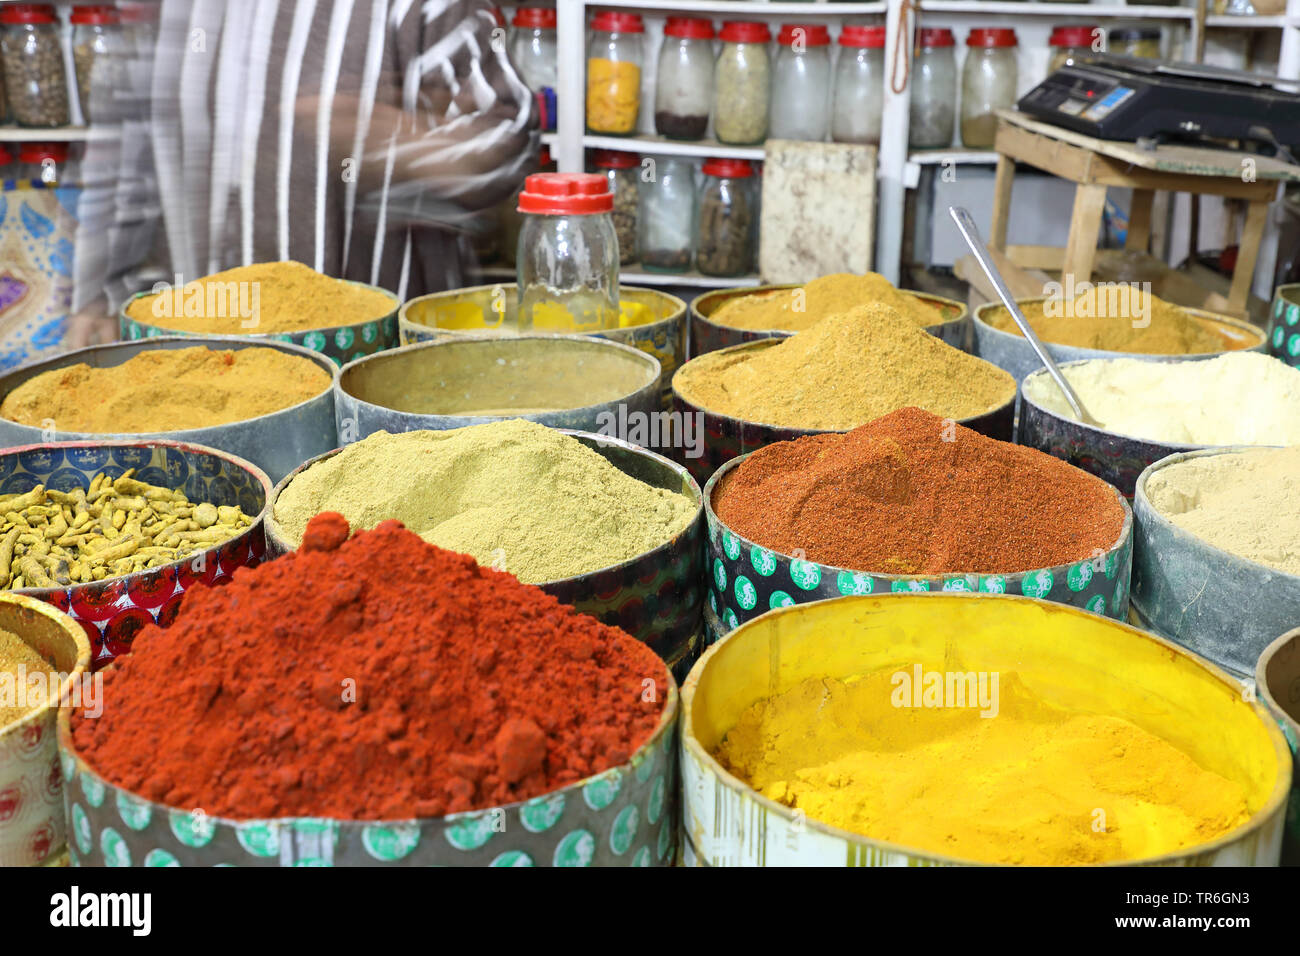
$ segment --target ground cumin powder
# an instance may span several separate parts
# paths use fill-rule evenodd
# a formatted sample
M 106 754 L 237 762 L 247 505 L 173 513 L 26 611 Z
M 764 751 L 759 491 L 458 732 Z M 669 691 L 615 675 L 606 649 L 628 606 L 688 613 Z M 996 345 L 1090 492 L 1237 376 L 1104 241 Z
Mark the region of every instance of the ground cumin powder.
M 224 350 L 198 348 L 146 350 L 117 366 L 96 368 L 83 363 L 45 372 L 16 387 L 0 404 L 0 417 L 38 428 L 52 420 L 58 430 L 91 433 L 150 433 L 216 426 L 241 421 L 288 408 L 324 392 L 331 386 L 331 375 L 309 359 L 268 348 Z
M 727 301 L 707 318 L 714 323 L 738 329 L 800 331 L 807 329 L 828 316 L 841 314 L 861 305 L 877 304 L 891 307 L 902 319 L 919 326 L 930 326 L 944 321 L 940 310 L 908 293 L 898 290 L 884 277 L 873 272 L 863 275 L 840 273 L 817 278 L 797 289 L 745 295 Z
M 650 486 L 626 474 L 574 438 L 538 424 L 517 419 L 446 431 L 378 432 L 310 468 L 288 485 L 276 503 L 273 517 L 296 545 L 311 517 L 322 510 L 342 513 L 354 528 L 368 528 L 395 518 L 431 544 L 472 555 L 482 564 L 512 573 L 526 583 L 553 581 L 621 563 L 664 544 L 690 524 L 698 509 L 685 495 Z
M 396 297 L 361 285 L 326 276 L 297 261 L 284 261 L 255 264 L 231 269 L 185 284 L 183 289 L 133 299 L 127 307 L 127 315 L 138 322 L 181 331 L 216 334 L 240 334 L 290 332 L 362 323 L 383 317 L 398 308 Z
M 732 530 L 763 546 L 788 555 L 801 548 L 809 561 L 855 570 L 891 574 L 1013 573 L 1062 565 L 1089 558 L 1112 547 L 1120 536 L 1125 514 L 1115 491 L 1101 480 L 1038 450 L 991 439 L 916 408 L 905 408 L 844 434 L 818 435 L 770 445 L 751 454 L 714 491 L 712 504 L 720 520 Z
M 1021 310 L 1040 338 L 1051 343 L 1089 349 L 1159 355 L 1200 354 L 1249 347 L 1258 343 L 1258 338 L 1231 341 L 1214 332 L 1206 322 L 1139 288 L 1121 283 L 1113 286 L 1101 285 L 1092 287 L 1072 300 L 1051 304 L 1052 315 L 1046 314 L 1049 304 L 1041 302 L 1022 305 Z M 1018 326 L 1003 306 L 986 313 L 988 323 L 999 330 L 1021 336 Z
M 1013 400 L 1017 384 L 1010 374 L 985 361 L 954 348 L 905 320 L 887 306 L 872 304 L 829 317 L 808 330 L 765 347 L 707 353 L 688 362 L 674 376 L 673 387 L 689 402 L 709 411 L 744 420 L 789 428 L 846 430 L 905 406 L 919 406 L 945 418 L 964 419 L 984 414 Z
M 996 716 L 983 717 L 977 707 L 896 707 L 894 668 L 861 677 L 812 679 L 748 709 L 725 737 L 717 754 L 723 765 L 766 796 L 826 824 L 915 849 L 985 863 L 1040 865 L 1091 864 L 1153 857 L 1209 841 L 1247 821 L 1250 812 L 1242 786 L 1203 768 L 1171 743 L 1120 717 L 1063 710 L 1029 691 L 1013 672 L 1000 674 Z M 1098 810 L 1104 811 L 1104 829 L 1096 828 Z

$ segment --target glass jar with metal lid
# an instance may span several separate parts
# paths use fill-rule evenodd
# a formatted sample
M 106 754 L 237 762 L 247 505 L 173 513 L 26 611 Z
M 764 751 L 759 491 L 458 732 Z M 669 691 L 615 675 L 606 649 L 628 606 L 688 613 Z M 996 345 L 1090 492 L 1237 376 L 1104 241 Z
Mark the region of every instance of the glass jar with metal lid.
M 2 55 L 6 93 L 14 118 L 19 125 L 30 127 L 56 127 L 70 124 L 70 109 L 59 21 L 52 4 L 14 3 L 0 7 L 0 55 Z
M 909 113 L 909 146 L 916 149 L 949 147 L 953 141 L 955 125 L 957 94 L 957 74 L 955 56 L 955 39 L 951 30 L 946 28 L 924 28 L 918 31 L 916 48 L 912 68 Z
M 517 207 L 524 216 L 516 254 L 518 308 L 517 315 L 518 331 L 589 332 L 616 328 L 620 324 L 618 243 L 612 218 L 614 199 L 605 176 L 594 174 L 537 173 L 528 177 Z
M 636 131 L 640 104 L 640 93 L 643 56 L 642 50 L 643 20 L 638 14 L 605 11 L 597 13 L 592 21 L 586 68 L 586 123 L 590 132 L 599 134 L 630 135 Z
M 778 139 L 821 141 L 826 138 L 829 122 L 831 61 L 830 56 L 830 35 L 826 26 L 818 24 L 787 24 L 783 25 L 778 36 L 778 49 L 772 75 L 772 85 L 769 136 Z
M 1015 103 L 1018 83 L 1017 42 L 1015 31 L 1009 28 L 975 28 L 970 31 L 966 40 L 967 54 L 962 73 L 961 110 L 961 141 L 966 148 L 987 149 L 994 145 L 998 120 L 995 111 L 1012 107 Z
M 658 56 L 655 97 L 655 128 L 660 135 L 679 140 L 697 140 L 705 136 L 713 97 L 714 61 L 712 43 L 715 33 L 712 23 L 707 19 L 684 17 L 669 17 L 665 25 L 663 42 Z
M 728 20 L 719 33 L 722 45 L 715 64 L 714 81 L 714 123 L 715 135 L 719 142 L 735 145 L 749 145 L 761 142 L 767 137 L 769 116 L 771 63 L 768 48 L 772 34 L 765 23 Z
M 843 28 L 838 40 L 840 51 L 834 74 L 831 115 L 831 139 L 837 142 L 868 144 L 880 143 L 884 94 L 884 51 L 886 35 L 885 27 L 848 25 Z

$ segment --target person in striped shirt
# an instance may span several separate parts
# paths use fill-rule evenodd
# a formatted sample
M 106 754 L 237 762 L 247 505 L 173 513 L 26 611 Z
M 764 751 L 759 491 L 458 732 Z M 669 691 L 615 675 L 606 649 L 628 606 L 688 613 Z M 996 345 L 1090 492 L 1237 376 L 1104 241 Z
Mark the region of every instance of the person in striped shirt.
M 170 265 L 185 281 L 251 262 L 295 259 L 329 275 L 377 284 L 404 297 L 461 286 L 468 238 L 535 167 L 539 134 L 533 97 L 507 59 L 504 32 L 487 0 L 162 0 L 152 83 L 150 132 Z

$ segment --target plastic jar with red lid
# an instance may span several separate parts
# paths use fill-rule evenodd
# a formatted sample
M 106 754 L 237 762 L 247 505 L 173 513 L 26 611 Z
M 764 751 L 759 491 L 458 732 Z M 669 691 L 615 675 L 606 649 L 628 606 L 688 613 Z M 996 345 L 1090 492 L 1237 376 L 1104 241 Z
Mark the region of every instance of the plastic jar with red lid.
M 6 93 L 14 118 L 19 125 L 46 128 L 64 126 L 70 124 L 70 110 L 61 39 L 61 25 L 52 4 L 30 3 L 11 3 L 0 6 L 0 54 L 3 58 Z
M 595 14 L 591 24 L 591 37 L 588 49 L 586 87 L 586 124 L 591 133 L 613 135 L 630 135 L 636 131 L 639 112 L 641 79 L 643 62 L 642 39 L 645 25 L 638 14 L 608 11 Z
M 612 218 L 614 199 L 605 176 L 593 173 L 537 173 L 528 177 L 517 208 L 524 215 L 515 258 L 518 287 L 517 329 L 521 332 L 585 333 L 616 328 L 620 325 L 619 294 L 619 246 Z
M 715 65 L 714 78 L 714 132 L 719 142 L 735 145 L 749 145 L 761 142 L 767 137 L 771 89 L 771 62 L 768 48 L 772 34 L 765 23 L 746 21 L 727 21 L 718 34 L 722 43 Z
M 832 85 L 831 121 L 830 125 L 831 139 L 836 142 L 863 144 L 880 144 L 884 91 L 884 67 L 885 27 L 848 25 L 843 28 L 838 40 L 840 50 Z
M 909 127 L 909 146 L 916 149 L 945 148 L 952 144 L 955 127 L 957 92 L 957 74 L 955 56 L 955 39 L 951 30 L 944 28 L 924 28 L 918 31 L 910 82 Z
M 831 62 L 830 55 L 830 35 L 826 26 L 819 24 L 787 24 L 783 25 L 778 36 L 778 50 L 773 70 L 771 108 L 768 136 L 778 139 L 821 141 L 826 138 L 829 125 Z
M 973 149 L 993 148 L 998 122 L 995 111 L 1014 107 L 1018 83 L 1018 44 L 1015 31 L 1009 28 L 975 28 L 970 31 L 966 40 L 967 54 L 962 73 L 961 112 L 961 138 L 963 146 Z
M 703 164 L 698 206 L 698 226 L 696 248 L 697 269 L 701 274 L 723 277 L 744 276 L 754 271 L 758 233 L 759 198 L 754 166 L 747 160 L 713 158 Z
M 665 23 L 664 36 L 658 58 L 655 97 L 655 128 L 660 135 L 679 140 L 698 140 L 706 134 L 713 95 L 714 61 L 712 43 L 715 33 L 712 23 L 706 19 L 686 17 L 669 17 Z

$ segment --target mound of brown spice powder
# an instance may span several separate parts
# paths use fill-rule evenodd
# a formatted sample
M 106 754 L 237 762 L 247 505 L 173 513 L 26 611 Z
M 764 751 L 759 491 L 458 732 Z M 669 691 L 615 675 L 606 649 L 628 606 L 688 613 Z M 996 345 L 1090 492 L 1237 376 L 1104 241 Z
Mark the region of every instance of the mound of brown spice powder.
M 714 492 L 712 505 L 723 524 L 748 539 L 787 555 L 801 548 L 809 561 L 855 570 L 889 574 L 1014 573 L 1076 562 L 1115 545 L 1124 524 L 1124 511 L 1115 491 L 1101 480 L 1038 450 L 998 441 L 914 407 L 899 410 L 844 434 L 817 435 L 767 446 L 751 454 Z

